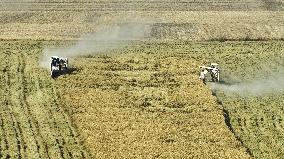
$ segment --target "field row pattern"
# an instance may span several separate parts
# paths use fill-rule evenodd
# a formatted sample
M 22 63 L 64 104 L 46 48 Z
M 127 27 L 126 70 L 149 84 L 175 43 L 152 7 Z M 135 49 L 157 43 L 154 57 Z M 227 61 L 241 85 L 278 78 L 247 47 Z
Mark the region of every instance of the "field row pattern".
M 44 71 L 40 70 L 37 63 L 39 52 L 42 51 L 38 48 L 36 43 L 30 44 L 26 43 L 26 44 L 14 42 L 1 42 L 1 53 L 0 57 L 2 66 L 0 76 L 1 87 L 0 94 L 1 98 L 0 103 L 0 156 L 2 158 L 66 158 L 86 158 L 87 154 L 81 145 L 80 141 L 68 117 L 60 106 L 57 96 L 52 83 L 47 77 Z
M 270 42 L 243 42 L 205 43 L 195 44 L 193 48 L 182 45 L 174 45 L 175 48 L 183 47 L 184 52 L 189 52 L 189 54 L 192 58 L 205 64 L 213 61 L 219 63 L 221 67 L 221 76 L 223 81 L 229 85 L 233 84 L 270 80 L 273 82 L 273 78 L 280 78 L 279 88 L 282 88 L 281 92 L 273 92 L 259 96 L 255 96 L 254 94 L 248 94 L 244 96 L 245 92 L 239 92 L 230 94 L 227 92 L 217 91 L 217 96 L 219 101 L 224 107 L 228 114 L 229 119 L 228 120 L 236 137 L 242 141 L 255 158 L 282 158 L 284 154 L 283 145 L 284 140 L 283 135 L 284 128 L 283 117 L 284 113 L 283 106 L 284 98 L 283 93 L 283 78 L 284 58 L 283 41 L 274 41 Z M 259 87 L 268 87 L 265 82 L 262 86 L 256 85 L 250 89 L 255 89 Z M 182 54 L 180 55 L 183 56 L 188 53 Z

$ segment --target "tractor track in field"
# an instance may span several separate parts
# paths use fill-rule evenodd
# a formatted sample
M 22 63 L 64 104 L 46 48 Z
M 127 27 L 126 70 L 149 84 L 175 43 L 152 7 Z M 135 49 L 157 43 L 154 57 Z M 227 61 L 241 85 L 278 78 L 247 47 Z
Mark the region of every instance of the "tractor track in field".
M 23 109 L 27 109 L 23 112 L 27 112 L 26 115 L 27 116 L 29 117 L 28 124 L 29 122 L 29 129 L 32 130 L 31 132 L 36 144 L 36 150 L 39 155 L 39 158 L 42 158 L 40 151 L 39 141 L 44 141 L 42 135 L 40 134 L 39 125 L 38 123 L 33 116 L 29 105 L 27 101 L 26 93 L 27 91 L 27 86 L 26 88 L 27 83 L 26 78 L 24 72 L 25 72 L 26 62 L 24 57 L 26 56 L 22 54 L 19 57 L 18 55 L 19 61 L 19 71 L 21 75 L 19 77 L 21 78 L 21 82 L 22 86 L 23 86 L 22 91 L 23 96 L 21 96 L 21 104 L 23 108 Z M 46 155 L 47 158 L 50 158 L 48 154 L 48 150 L 46 148 L 44 151 Z M 38 138 L 40 139 L 37 139 L 35 132 L 38 134 Z M 45 142 L 41 143 L 45 146 L 46 144 Z M 34 124 L 35 126 L 33 127 L 32 125 Z
M 37 62 L 37 58 L 31 59 L 32 54 L 27 54 L 23 51 L 14 52 L 8 51 L 4 51 L 0 57 L 3 68 L 3 72 L 0 72 L 1 81 L 0 88 L 1 86 L 0 93 L 2 106 L 0 108 L 0 158 L 15 158 L 19 159 L 26 158 L 59 158 L 63 159 L 82 158 L 82 159 L 87 158 L 88 155 L 84 148 L 81 144 L 69 117 L 68 117 L 63 108 L 61 108 L 59 99 L 53 86 L 52 80 L 48 76 L 35 74 L 33 66 L 36 65 L 32 62 Z M 22 46 L 16 46 L 20 51 Z
M 13 135 L 15 135 L 16 142 L 17 146 L 17 150 L 15 150 L 19 153 L 16 155 L 18 159 L 22 158 L 21 148 L 23 147 L 22 144 L 23 142 L 20 141 L 19 132 L 18 134 L 19 129 L 19 125 L 17 124 L 16 123 L 16 118 L 13 112 L 11 94 L 12 96 L 11 90 L 9 88 L 11 85 L 11 71 L 6 71 L 7 80 L 6 83 L 6 92 L 7 92 L 5 100 L 6 105 L 6 109 L 9 113 L 10 119 L 12 123 Z M 10 62 L 6 60 L 6 70 L 7 70 L 12 67 Z M 8 56 L 10 55 L 4 54 L 7 56 L 6 58 L 8 59 Z M 6 158 L 9 158 L 9 156 L 8 154 Z

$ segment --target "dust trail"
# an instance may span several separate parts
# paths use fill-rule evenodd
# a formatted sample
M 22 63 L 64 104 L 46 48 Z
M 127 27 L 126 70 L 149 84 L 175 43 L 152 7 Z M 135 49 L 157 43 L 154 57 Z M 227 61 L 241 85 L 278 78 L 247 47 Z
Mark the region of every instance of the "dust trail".
M 214 90 L 218 90 L 223 91 L 226 95 L 230 95 L 237 94 L 237 95 L 245 97 L 246 96 L 259 96 L 272 95 L 284 93 L 284 78 L 283 74 L 273 78 L 267 79 L 256 80 L 251 82 L 241 83 L 230 85 L 218 84 L 214 83 L 211 85 L 211 89 Z
M 90 34 L 81 37 L 79 41 L 77 41 L 75 45 L 65 48 L 44 48 L 43 55 L 40 62 L 41 67 L 49 68 L 49 61 L 51 56 L 56 56 L 68 58 L 85 55 L 93 55 L 103 51 L 107 51 L 123 47 L 124 46 L 131 41 L 138 40 L 144 40 L 149 36 L 150 32 L 150 25 L 139 24 L 135 23 L 136 24 L 125 24 L 115 25 L 111 26 L 106 29 Z

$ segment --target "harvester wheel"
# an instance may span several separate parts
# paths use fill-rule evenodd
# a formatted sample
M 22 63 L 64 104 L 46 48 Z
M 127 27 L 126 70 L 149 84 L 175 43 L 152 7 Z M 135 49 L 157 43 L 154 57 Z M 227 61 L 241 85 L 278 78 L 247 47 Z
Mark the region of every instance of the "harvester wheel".
M 55 76 L 55 72 L 53 71 L 51 71 L 51 77 L 54 78 Z

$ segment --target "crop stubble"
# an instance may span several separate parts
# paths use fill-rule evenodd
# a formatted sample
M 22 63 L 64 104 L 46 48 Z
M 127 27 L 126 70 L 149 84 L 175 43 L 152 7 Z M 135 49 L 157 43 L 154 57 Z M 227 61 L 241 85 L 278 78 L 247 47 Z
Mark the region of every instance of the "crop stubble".
M 1 145 L 0 154 L 4 157 L 40 158 L 63 158 L 88 156 L 82 147 L 68 116 L 64 112 L 61 105 L 69 109 L 71 116 L 92 152 L 97 157 L 106 157 L 123 156 L 131 158 L 136 156 L 155 157 L 171 156 L 176 157 L 248 157 L 243 147 L 237 142 L 224 124 L 221 108 L 206 88 L 201 88 L 202 84 L 196 80 L 198 71 L 183 67 L 190 66 L 196 68 L 201 63 L 209 61 L 203 59 L 218 54 L 215 60 L 227 67 L 233 69 L 237 68 L 235 72 L 243 79 L 251 78 L 241 71 L 240 63 L 248 65 L 252 62 L 257 67 L 248 69 L 255 77 L 260 76 L 253 73 L 259 67 L 255 61 L 244 62 L 247 57 L 234 51 L 247 50 L 234 47 L 244 47 L 240 45 L 220 45 L 209 43 L 198 45 L 173 43 L 157 44 L 154 48 L 148 45 L 130 51 L 134 53 L 139 53 L 139 57 L 130 53 L 120 55 L 85 58 L 75 62 L 74 66 L 80 69 L 76 75 L 60 77 L 57 83 L 67 89 L 60 88 L 54 89 L 54 85 L 47 77 L 47 72 L 38 69 L 36 60 L 40 51 L 35 53 L 37 43 L 28 44 L 24 41 L 16 42 L 3 42 L 1 58 L 2 67 L 1 78 L 1 102 L 3 106 L 1 112 Z M 176 3 L 155 1 L 148 2 L 136 1 L 102 1 L 98 2 L 81 0 L 69 2 L 45 1 L 24 2 L 24 3 L 5 1 L 1 2 L 0 21 L 1 39 L 31 39 L 62 40 L 77 39 L 82 34 L 100 30 L 111 24 L 137 22 L 152 26 L 152 33 L 150 38 L 161 40 L 188 40 L 261 39 L 283 39 L 283 2 L 277 1 L 230 1 L 180 1 Z M 252 117 L 246 117 L 260 107 L 253 107 L 247 111 L 249 105 L 263 105 L 272 103 L 273 111 L 279 113 L 279 102 L 283 97 L 268 97 L 272 100 L 233 101 L 225 98 L 222 102 L 229 112 L 236 135 L 240 138 L 256 157 L 263 157 L 282 155 L 278 153 L 273 154 L 273 147 L 266 150 L 263 145 L 273 142 L 273 146 L 278 147 L 281 142 L 281 114 L 272 116 L 269 110 L 261 111 L 270 114 L 259 118 L 258 113 L 253 113 Z M 270 131 L 261 130 L 266 134 L 255 140 L 254 135 L 259 135 L 258 129 L 259 123 Z M 236 81 L 229 72 L 225 70 L 225 78 Z M 33 49 L 25 51 L 32 53 L 27 55 L 19 50 L 24 51 L 26 46 Z M 154 20 L 142 20 L 141 17 L 154 17 Z M 271 133 L 267 123 L 275 127 Z M 248 122 L 251 118 L 255 118 L 254 123 Z M 260 58 L 270 58 L 268 54 Z M 240 109 L 236 109 L 235 105 L 241 105 Z M 212 51 L 217 52 L 199 56 Z M 234 65 L 236 59 L 240 65 Z M 61 98 L 57 98 L 58 90 Z M 274 136 L 269 138 L 264 137 L 268 135 Z M 277 135 L 270 135 L 275 131 Z M 189 58 L 187 52 L 192 54 Z M 154 54 L 160 52 L 159 56 Z M 260 57 L 254 56 L 256 60 Z
M 38 67 L 38 58 L 40 50 L 38 42 L 9 41 L 1 41 L 1 92 L 1 108 L 0 123 L 1 127 L 0 132 L 1 136 L 0 141 L 0 156 L 4 158 L 84 158 L 88 156 L 81 143 L 75 130 L 71 123 L 69 118 L 60 106 L 60 102 L 54 89 L 52 81 L 47 77 L 43 70 Z
M 244 91 L 228 92 L 217 91 L 216 94 L 219 102 L 223 104 L 224 108 L 228 113 L 229 117 L 228 121 L 233 129 L 236 137 L 242 141 L 255 158 L 281 158 L 283 155 L 283 147 L 281 146 L 283 142 L 283 110 L 282 106 L 284 101 L 283 96 L 283 88 L 281 92 L 273 91 L 267 94 L 260 92 L 263 89 L 259 89 L 259 92 L 253 92 L 252 94 L 248 94 Z M 284 59 L 283 48 L 283 41 L 267 41 L 259 42 L 248 41 L 246 42 L 207 42 L 195 43 L 187 45 L 181 44 L 174 44 L 167 48 L 167 50 L 177 50 L 181 47 L 183 51 L 176 51 L 177 56 L 187 56 L 201 63 L 205 64 L 213 61 L 219 63 L 221 67 L 221 76 L 225 83 L 230 87 L 230 85 L 254 82 L 259 81 L 271 80 L 271 82 L 279 82 L 273 79 L 281 77 L 283 82 L 283 63 Z M 254 87 L 270 87 L 264 83 L 262 85 L 250 86 L 250 89 L 257 89 Z M 282 83 L 274 83 L 279 85 L 282 89 Z
M 283 39 L 283 14 L 284 8 L 283 2 L 277 1 L 256 0 L 246 1 L 221 0 L 212 2 L 210 1 L 195 1 L 191 0 L 174 2 L 170 1 L 82 1 L 45 1 L 15 2 L 5 1 L 0 4 L 0 29 L 1 33 L 0 38 L 5 39 L 25 39 L 70 40 L 79 38 L 83 34 L 98 31 L 108 27 L 110 25 L 117 25 L 123 23 L 138 23 L 152 26 L 152 33 L 150 38 L 166 40 L 197 40 L 199 41 L 217 39 Z
M 70 127 L 75 132 L 68 117 L 63 108 L 69 112 L 80 134 L 85 141 L 85 146 L 91 150 L 92 155 L 102 158 L 120 156 L 131 158 L 140 156 L 147 157 L 163 157 L 167 156 L 178 157 L 237 157 L 241 155 L 246 156 L 245 150 L 229 131 L 224 122 L 221 107 L 217 105 L 216 100 L 197 78 L 198 74 L 198 64 L 209 62 L 207 57 L 211 57 L 225 68 L 222 72 L 223 79 L 233 82 L 248 81 L 257 78 L 267 77 L 272 70 L 276 73 L 280 71 L 283 58 L 282 41 L 262 42 L 179 42 L 134 44 L 120 50 L 113 51 L 108 55 L 85 56 L 77 59 L 72 64 L 76 69 L 73 74 L 59 77 L 56 81 L 56 90 L 48 77 L 48 72 L 38 69 L 38 58 L 43 44 L 36 42 L 14 41 L 2 41 L 2 71 L 1 81 L 3 102 L 1 122 L 1 155 L 18 156 L 24 157 L 37 156 L 41 157 L 52 156 L 60 157 L 81 156 L 80 150 L 85 153 L 76 136 L 71 134 Z M 248 99 L 236 98 L 230 98 L 219 96 L 224 106 L 228 110 L 234 132 L 255 157 L 281 157 L 281 133 L 282 129 L 281 106 L 282 96 L 266 97 L 262 99 L 254 97 Z M 74 145 L 79 152 L 73 150 L 68 144 Z M 279 148 L 280 154 L 274 152 L 275 147 Z M 273 147 L 262 147 L 270 143 Z M 263 105 L 267 105 L 265 109 L 261 109 Z M 259 126 L 263 127 L 260 134 Z M 260 74 L 257 70 L 263 70 Z

